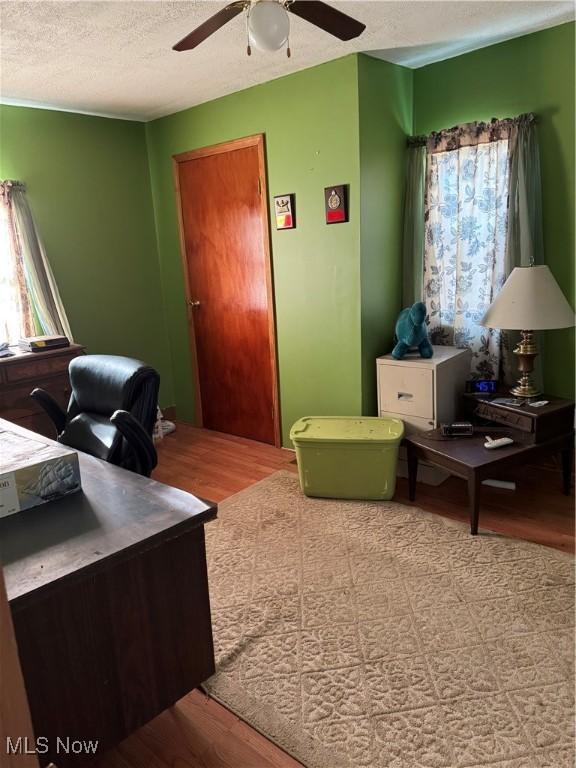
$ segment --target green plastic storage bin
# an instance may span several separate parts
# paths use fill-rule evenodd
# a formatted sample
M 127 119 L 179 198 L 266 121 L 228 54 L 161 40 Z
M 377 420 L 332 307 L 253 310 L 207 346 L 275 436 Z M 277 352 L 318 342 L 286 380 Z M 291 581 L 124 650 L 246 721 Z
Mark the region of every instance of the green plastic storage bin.
M 404 433 L 404 425 L 400 419 L 382 417 L 306 417 L 297 421 L 291 429 L 290 436 L 296 450 L 301 489 L 308 496 L 347 499 L 386 500 L 391 499 L 395 491 L 397 462 L 399 445 Z

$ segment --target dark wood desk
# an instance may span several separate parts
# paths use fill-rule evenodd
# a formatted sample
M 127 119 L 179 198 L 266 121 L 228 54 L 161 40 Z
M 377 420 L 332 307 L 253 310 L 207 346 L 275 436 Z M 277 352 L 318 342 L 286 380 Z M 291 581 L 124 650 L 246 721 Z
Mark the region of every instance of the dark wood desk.
M 571 476 L 575 434 L 571 432 L 540 443 L 525 444 L 518 442 L 500 448 L 489 450 L 484 448 L 485 439 L 484 435 L 444 440 L 437 439 L 437 435 L 432 436 L 428 433 L 408 436 L 405 440 L 407 451 L 409 479 L 409 499 L 414 502 L 416 496 L 417 474 L 419 458 L 442 468 L 467 481 L 468 485 L 470 524 L 471 534 L 476 535 L 478 531 L 480 500 L 480 487 L 483 480 L 490 478 L 496 478 L 511 467 L 534 462 L 555 453 L 561 453 L 563 476 L 562 490 L 567 496 L 570 492 Z M 507 433 L 515 439 L 523 439 L 521 434 Z M 501 433 L 491 435 L 496 438 L 505 434 Z
M 0 554 L 36 737 L 47 737 L 51 750 L 40 758 L 46 763 L 52 760 L 61 768 L 86 762 L 86 756 L 55 753 L 56 737 L 98 740 L 98 755 L 167 708 L 214 673 L 214 661 L 203 524 L 216 517 L 216 507 L 185 493 L 80 453 L 80 463 L 83 492 L 11 516 L 0 519 Z

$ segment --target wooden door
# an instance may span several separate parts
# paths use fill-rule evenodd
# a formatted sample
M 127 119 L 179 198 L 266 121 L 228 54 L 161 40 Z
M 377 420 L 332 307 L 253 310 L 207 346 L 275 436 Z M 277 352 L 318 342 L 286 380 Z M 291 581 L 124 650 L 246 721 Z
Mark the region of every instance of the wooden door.
M 200 403 L 202 425 L 207 428 L 279 445 L 279 427 L 271 270 L 270 265 L 267 198 L 265 184 L 263 136 L 256 136 L 179 155 L 174 158 L 180 213 L 181 236 L 190 332 L 194 344 L 197 372 L 197 399 Z

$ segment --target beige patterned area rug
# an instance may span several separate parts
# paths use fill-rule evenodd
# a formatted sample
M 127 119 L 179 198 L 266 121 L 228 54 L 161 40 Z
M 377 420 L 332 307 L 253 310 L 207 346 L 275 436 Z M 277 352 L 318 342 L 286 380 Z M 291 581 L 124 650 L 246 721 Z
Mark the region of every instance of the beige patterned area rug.
M 210 585 L 218 672 L 206 683 L 206 691 L 310 768 L 573 768 L 573 629 L 573 558 L 551 549 L 487 533 L 472 538 L 465 526 L 402 504 L 313 500 L 301 495 L 296 475 L 281 472 L 221 503 L 218 521 L 206 526 Z

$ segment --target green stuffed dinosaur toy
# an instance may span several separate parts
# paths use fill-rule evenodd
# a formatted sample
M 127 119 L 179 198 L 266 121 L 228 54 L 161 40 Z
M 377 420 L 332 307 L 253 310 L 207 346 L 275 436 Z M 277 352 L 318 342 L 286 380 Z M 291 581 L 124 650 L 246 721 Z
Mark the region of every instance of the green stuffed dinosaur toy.
M 417 347 L 421 357 L 427 359 L 433 357 L 433 348 L 428 337 L 428 333 L 426 323 L 426 305 L 422 302 L 416 302 L 412 307 L 406 308 L 401 311 L 395 326 L 396 336 L 396 344 L 391 354 L 397 360 L 402 359 L 407 352 L 412 348 Z

